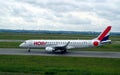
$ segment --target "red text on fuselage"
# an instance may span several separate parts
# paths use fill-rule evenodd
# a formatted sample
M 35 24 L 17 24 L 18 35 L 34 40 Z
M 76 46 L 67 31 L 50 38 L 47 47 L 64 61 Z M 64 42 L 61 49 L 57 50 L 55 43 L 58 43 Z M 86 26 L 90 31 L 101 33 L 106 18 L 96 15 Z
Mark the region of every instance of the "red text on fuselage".
M 38 41 L 33 43 L 35 44 L 33 45 L 45 45 L 47 43 L 43 41 Z

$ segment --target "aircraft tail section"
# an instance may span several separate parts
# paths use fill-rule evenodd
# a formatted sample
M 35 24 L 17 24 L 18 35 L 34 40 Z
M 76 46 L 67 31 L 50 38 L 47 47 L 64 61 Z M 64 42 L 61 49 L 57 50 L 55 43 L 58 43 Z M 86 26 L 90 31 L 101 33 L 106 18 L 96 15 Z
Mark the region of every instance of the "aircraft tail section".
M 112 26 L 108 26 L 97 38 L 97 40 L 101 41 L 105 41 L 109 40 L 110 33 L 111 27 Z

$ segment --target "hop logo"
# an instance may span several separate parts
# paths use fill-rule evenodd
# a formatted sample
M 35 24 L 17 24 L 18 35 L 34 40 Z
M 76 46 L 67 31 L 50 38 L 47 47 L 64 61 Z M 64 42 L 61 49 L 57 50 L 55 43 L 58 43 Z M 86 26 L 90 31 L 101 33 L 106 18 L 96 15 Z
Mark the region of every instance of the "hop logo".
M 39 42 L 34 42 L 34 45 L 45 45 L 47 43 L 43 41 L 37 41 Z

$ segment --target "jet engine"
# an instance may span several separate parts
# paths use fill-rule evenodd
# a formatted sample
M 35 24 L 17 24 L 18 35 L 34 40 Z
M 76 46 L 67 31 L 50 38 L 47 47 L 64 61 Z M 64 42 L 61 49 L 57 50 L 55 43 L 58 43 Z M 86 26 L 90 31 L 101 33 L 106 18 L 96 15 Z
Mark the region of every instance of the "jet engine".
M 101 44 L 111 44 L 111 40 L 105 40 L 107 41 L 102 41 Z
M 53 52 L 55 49 L 52 47 L 47 47 L 46 46 L 45 51 L 49 52 Z

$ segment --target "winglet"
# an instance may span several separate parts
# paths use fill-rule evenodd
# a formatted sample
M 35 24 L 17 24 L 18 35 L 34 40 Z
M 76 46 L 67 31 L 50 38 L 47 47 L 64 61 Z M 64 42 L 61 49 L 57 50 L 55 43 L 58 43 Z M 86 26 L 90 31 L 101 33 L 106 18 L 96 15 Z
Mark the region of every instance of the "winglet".
M 108 26 L 97 38 L 97 40 L 104 41 L 109 39 L 109 34 L 112 26 Z

